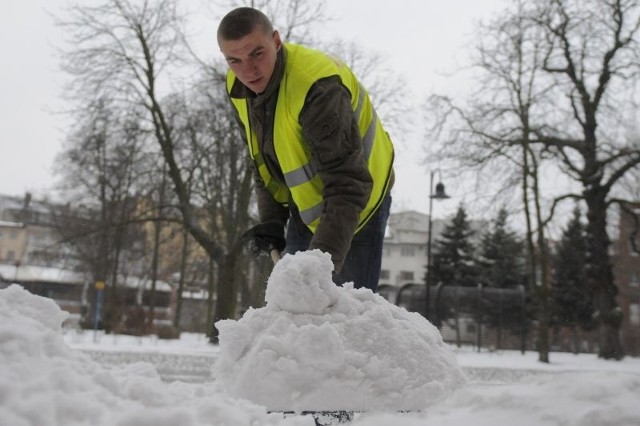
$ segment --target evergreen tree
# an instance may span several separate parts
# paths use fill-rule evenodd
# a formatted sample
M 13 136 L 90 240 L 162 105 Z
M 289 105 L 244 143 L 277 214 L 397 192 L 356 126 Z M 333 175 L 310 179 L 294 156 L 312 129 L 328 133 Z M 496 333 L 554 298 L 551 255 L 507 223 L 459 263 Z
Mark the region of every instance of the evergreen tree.
M 431 284 L 436 285 L 441 284 L 445 286 L 461 286 L 472 287 L 477 285 L 478 281 L 477 265 L 474 257 L 475 249 L 471 240 L 474 233 L 467 219 L 467 215 L 464 207 L 460 206 L 454 218 L 446 227 L 434 244 L 433 257 L 431 264 Z M 434 324 L 439 327 L 441 322 L 453 317 L 457 319 L 458 315 L 453 305 L 441 302 L 440 293 L 437 291 L 435 303 L 436 311 Z
M 514 289 L 525 283 L 526 279 L 523 242 L 507 226 L 508 213 L 503 207 L 499 212 L 490 230 L 484 233 L 480 243 L 479 270 L 480 280 L 484 286 L 500 289 Z M 496 347 L 500 350 L 502 341 L 502 332 L 504 328 L 511 330 L 518 333 L 522 333 L 522 327 L 526 327 L 525 323 L 527 316 L 522 309 L 521 301 L 512 297 L 502 297 L 502 293 L 498 293 L 498 300 L 488 300 L 481 308 L 480 314 L 488 326 L 496 329 Z
M 592 296 L 587 287 L 586 274 L 586 255 L 587 247 L 585 227 L 580 221 L 581 215 L 580 208 L 576 208 L 572 217 L 564 231 L 554 256 L 554 268 L 551 292 L 551 320 L 553 325 L 557 327 L 570 327 L 574 336 L 574 352 L 579 351 L 578 338 L 578 329 L 589 330 L 594 328 L 594 318 L 595 310 Z
M 524 270 L 523 244 L 516 234 L 507 227 L 508 213 L 503 207 L 498 213 L 491 229 L 484 233 L 480 242 L 479 271 L 481 281 L 484 285 L 499 288 L 512 288 L 524 283 Z
M 431 274 L 431 283 L 436 284 L 441 282 L 443 285 L 476 286 L 478 282 L 478 271 L 475 257 L 475 249 L 471 240 L 474 233 L 467 219 L 467 215 L 464 207 L 460 206 L 454 218 L 446 227 L 435 243 L 434 247 Z

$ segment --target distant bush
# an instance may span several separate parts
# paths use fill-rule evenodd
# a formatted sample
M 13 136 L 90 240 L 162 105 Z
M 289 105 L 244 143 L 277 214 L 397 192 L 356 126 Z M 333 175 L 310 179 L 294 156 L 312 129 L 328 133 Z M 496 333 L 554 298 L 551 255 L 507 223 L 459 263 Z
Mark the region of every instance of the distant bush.
M 161 325 L 156 328 L 157 335 L 159 339 L 164 339 L 168 340 L 175 339 L 180 339 L 180 330 L 174 326 L 168 325 Z

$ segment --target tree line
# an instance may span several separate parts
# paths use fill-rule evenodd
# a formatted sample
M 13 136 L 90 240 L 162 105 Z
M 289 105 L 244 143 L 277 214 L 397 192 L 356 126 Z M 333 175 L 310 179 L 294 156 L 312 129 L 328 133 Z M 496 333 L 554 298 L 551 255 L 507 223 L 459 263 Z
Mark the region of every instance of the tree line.
M 504 207 L 499 210 L 491 222 L 479 228 L 469 220 L 465 207 L 461 205 L 434 243 L 431 277 L 431 282 L 444 289 L 453 286 L 474 289 L 481 286 L 487 289 L 510 290 L 524 290 L 525 299 L 522 304 L 512 298 L 501 305 L 494 300 L 481 300 L 475 297 L 473 301 L 448 300 L 438 299 L 435 304 L 436 311 L 435 322 L 439 327 L 443 321 L 452 321 L 453 327 L 457 330 L 460 314 L 470 315 L 477 324 L 483 324 L 496 330 L 496 347 L 500 350 L 503 329 L 518 335 L 523 335 L 531 332 L 533 320 L 539 319 L 537 315 L 539 300 L 528 286 L 530 272 L 535 274 L 534 280 L 537 286 L 541 285 L 541 270 L 530 271 L 524 238 L 509 227 L 509 213 Z M 550 249 L 550 266 L 549 323 L 555 331 L 565 328 L 570 330 L 573 337 L 572 350 L 578 354 L 581 344 L 579 339 L 580 331 L 592 331 L 595 327 L 596 312 L 593 295 L 587 287 L 586 272 L 586 228 L 580 209 L 576 207 L 571 218 L 565 223 L 559 241 Z
M 599 355 L 606 359 L 621 359 L 624 353 L 620 340 L 621 310 L 616 302 L 617 288 L 613 275 L 609 249 L 611 242 L 607 227 L 611 206 L 624 207 L 638 198 L 638 175 L 640 168 L 640 137 L 637 119 L 640 6 L 635 0 L 538 0 L 533 2 L 515 1 L 494 19 L 481 25 L 474 36 L 470 66 L 477 72 L 474 89 L 468 96 L 454 97 L 435 94 L 428 99 L 429 134 L 435 141 L 431 158 L 450 165 L 452 170 L 474 171 L 476 181 L 494 185 L 496 198 L 516 200 L 514 210 L 521 211 L 527 229 L 525 243 L 528 257 L 530 288 L 536 293 L 540 336 L 540 360 L 548 363 L 548 332 L 550 324 L 550 256 L 548 244 L 548 227 L 559 207 L 568 200 L 582 203 L 586 212 L 585 289 L 593 298 L 596 321 L 600 330 Z M 535 270 L 541 270 L 539 286 L 535 281 Z

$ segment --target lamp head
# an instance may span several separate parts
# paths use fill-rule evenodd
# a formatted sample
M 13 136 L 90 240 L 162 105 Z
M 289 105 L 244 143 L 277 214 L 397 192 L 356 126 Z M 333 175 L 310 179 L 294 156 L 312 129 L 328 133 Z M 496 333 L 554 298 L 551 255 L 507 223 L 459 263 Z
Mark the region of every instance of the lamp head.
M 435 190 L 435 194 L 431 196 L 434 199 L 447 199 L 451 197 L 445 193 L 445 189 L 443 183 L 439 182 L 436 185 Z

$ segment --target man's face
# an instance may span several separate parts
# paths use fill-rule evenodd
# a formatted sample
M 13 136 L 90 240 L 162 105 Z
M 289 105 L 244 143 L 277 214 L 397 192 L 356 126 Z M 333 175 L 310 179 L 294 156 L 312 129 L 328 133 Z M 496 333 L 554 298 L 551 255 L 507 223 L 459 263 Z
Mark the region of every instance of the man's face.
M 278 32 L 267 33 L 259 25 L 249 34 L 237 40 L 226 40 L 219 38 L 218 41 L 220 48 L 229 66 L 241 82 L 251 90 L 257 94 L 262 93 L 266 88 L 274 71 L 278 51 L 281 47 L 282 43 Z

